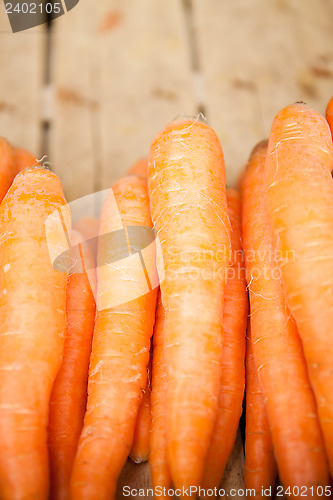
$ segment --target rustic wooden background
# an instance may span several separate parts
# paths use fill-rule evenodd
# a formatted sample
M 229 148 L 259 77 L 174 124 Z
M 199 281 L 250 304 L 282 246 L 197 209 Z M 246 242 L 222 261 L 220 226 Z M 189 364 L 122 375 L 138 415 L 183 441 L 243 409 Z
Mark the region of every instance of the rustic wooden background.
M 296 100 L 304 100 L 323 113 L 327 102 L 333 92 L 333 0 L 82 0 L 72 11 L 54 21 L 50 29 L 44 26 L 12 35 L 2 2 L 0 6 L 0 133 L 15 144 L 30 149 L 39 157 L 45 154 L 62 180 L 68 201 L 110 186 L 135 160 L 147 155 L 150 143 L 159 129 L 179 114 L 194 115 L 203 113 L 220 138 L 225 154 L 228 183 L 233 186 L 254 144 L 268 135 L 272 119 L 280 108 Z M 224 478 L 225 487 L 243 487 L 243 451 L 240 437 Z M 149 484 L 148 465 L 137 466 L 128 463 L 119 484 L 132 484 L 144 487 Z

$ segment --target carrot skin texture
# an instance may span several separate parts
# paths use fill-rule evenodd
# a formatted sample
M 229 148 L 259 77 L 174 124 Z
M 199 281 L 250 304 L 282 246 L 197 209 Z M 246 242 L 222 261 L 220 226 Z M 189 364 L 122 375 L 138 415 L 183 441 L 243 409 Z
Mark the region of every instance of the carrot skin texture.
M 147 284 L 142 274 L 142 266 L 139 260 L 129 262 L 121 258 L 123 248 L 116 248 L 120 253 L 120 260 L 107 265 L 110 248 L 109 240 L 100 239 L 98 254 L 97 281 L 97 310 L 89 372 L 87 408 L 77 454 L 75 459 L 71 483 L 72 500 L 109 500 L 114 497 L 118 477 L 129 454 L 132 445 L 137 412 L 146 383 L 150 341 L 154 326 L 157 290 L 155 289 L 139 296 L 143 283 Z M 134 226 L 152 227 L 146 181 L 134 176 L 127 176 L 117 182 L 104 203 L 100 224 L 100 235 L 107 234 L 114 230 L 113 204 L 116 200 L 123 227 Z M 125 302 L 134 285 L 138 298 Z M 151 262 L 145 259 L 146 268 L 155 265 L 155 253 L 151 257 Z M 115 307 L 112 299 L 123 297 L 123 302 Z
M 331 476 L 333 472 L 333 383 L 332 370 L 333 348 L 333 220 L 333 181 L 331 175 L 333 164 L 333 151 L 332 140 L 328 124 L 320 114 L 303 104 L 295 104 L 280 111 L 273 122 L 269 140 L 265 171 L 265 196 L 270 221 L 274 230 L 275 241 L 282 256 L 280 264 L 287 303 L 296 321 L 303 345 L 311 383 L 316 397 L 319 418 L 324 437 L 326 452 L 329 460 Z
M 47 441 L 47 425 L 49 400 L 53 382 L 60 366 L 64 345 L 66 288 L 67 274 L 53 269 L 46 240 L 45 223 L 49 215 L 61 207 L 63 219 L 67 227 L 70 228 L 70 217 L 59 180 L 53 173 L 41 168 L 25 170 L 17 176 L 0 206 L 0 224 L 2 237 L 0 243 L 0 386 L 0 430 L 2 434 L 0 460 L 0 497 L 4 500 L 44 500 L 48 499 L 49 481 Z
M 285 487 L 328 485 L 328 472 L 323 440 L 313 392 L 310 385 L 304 353 L 295 322 L 288 309 L 281 281 L 278 256 L 265 205 L 264 188 L 264 174 L 267 146 L 262 142 L 253 152 L 248 163 L 242 186 L 243 212 L 243 239 L 248 278 L 251 318 L 251 332 L 254 354 L 261 386 L 263 390 L 276 458 L 282 483 Z
M 230 255 L 230 223 L 227 215 L 224 162 L 221 146 L 213 130 L 201 122 L 192 120 L 181 120 L 170 124 L 157 135 L 150 149 L 148 182 L 152 217 L 160 242 L 157 254 L 157 264 L 160 277 L 162 302 L 166 312 L 165 324 L 167 357 L 167 395 L 168 417 L 167 428 L 168 458 L 173 482 L 176 488 L 199 485 L 203 477 L 205 459 L 211 439 L 217 414 L 219 388 L 221 372 L 223 298 Z M 166 274 L 163 281 L 163 267 Z
M 326 109 L 326 119 L 329 125 L 331 132 L 332 138 L 333 136 L 333 95 L 329 102 Z
M 231 222 L 231 243 L 232 255 L 224 298 L 223 321 L 222 366 L 222 375 L 220 387 L 219 408 L 213 436 L 206 460 L 205 471 L 202 486 L 205 490 L 217 488 L 221 482 L 225 468 L 234 445 L 241 415 L 245 384 L 245 344 L 248 310 L 248 297 L 246 285 L 245 266 L 242 246 L 241 223 L 241 201 L 238 191 L 231 189 L 227 189 L 227 200 L 229 217 Z
M 83 217 L 75 222 L 73 228 L 81 234 L 87 242 L 87 243 L 96 263 L 97 257 L 98 238 L 99 230 L 99 222 L 98 218 L 94 217 Z
M 78 266 L 72 268 L 68 277 L 66 300 L 66 331 L 64 353 L 62 363 L 51 392 L 48 431 L 48 440 L 50 467 L 50 500 L 70 500 L 70 479 L 80 433 L 82 429 L 87 397 L 87 390 L 88 372 L 95 316 L 95 300 L 85 268 L 87 261 L 93 262 L 93 256 L 85 249 L 83 258 L 82 246 L 78 255 L 73 257 L 78 259 Z M 72 245 L 80 243 L 73 239 L 72 233 Z
M 260 384 L 254 357 L 251 335 L 249 324 L 248 333 L 248 337 L 246 343 L 246 424 L 245 433 L 246 437 L 245 444 L 245 461 L 244 478 L 246 490 L 254 489 L 256 493 L 256 497 L 265 498 L 261 491 L 270 488 L 273 490 L 277 475 L 277 467 L 274 453 L 271 433 L 268 421 L 264 398 Z
M 0 203 L 6 194 L 12 183 L 16 174 L 16 165 L 15 152 L 13 148 L 8 141 L 0 137 Z
M 130 457 L 133 462 L 138 463 L 146 462 L 148 460 L 150 448 L 151 413 L 151 363 L 149 363 L 148 368 L 146 388 L 143 393 L 135 424 L 134 437 L 130 454 Z
M 159 487 L 169 489 L 172 485 L 170 470 L 168 463 L 166 427 L 167 419 L 167 374 L 166 351 L 165 324 L 165 311 L 163 307 L 160 294 L 159 293 L 156 312 L 156 320 L 154 328 L 153 339 L 152 376 L 151 409 L 152 414 L 150 444 L 150 452 L 149 461 L 153 488 Z M 163 495 L 162 498 L 169 498 Z
M 21 148 L 15 148 L 15 154 L 16 170 L 16 174 L 27 168 L 38 165 L 37 160 L 31 152 L 25 149 Z

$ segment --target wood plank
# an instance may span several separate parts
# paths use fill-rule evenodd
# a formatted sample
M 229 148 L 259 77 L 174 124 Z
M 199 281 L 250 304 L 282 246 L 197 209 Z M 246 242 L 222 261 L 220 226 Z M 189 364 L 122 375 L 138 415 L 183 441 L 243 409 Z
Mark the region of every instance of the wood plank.
M 3 5 L 0 11 L 0 65 L 1 69 L 0 90 L 0 134 L 16 145 L 29 149 L 37 155 L 40 155 L 42 129 L 41 125 L 42 113 L 41 101 L 44 75 L 45 47 L 45 27 L 39 27 L 13 34 Z
M 180 1 L 156 2 L 152 0 L 126 0 L 122 3 L 115 0 L 86 0 L 81 2 L 68 14 L 54 22 L 52 78 L 55 102 L 51 127 L 51 156 L 55 169 L 62 178 L 67 196 L 70 200 L 98 189 L 109 187 L 135 161 L 148 153 L 150 143 L 158 130 L 179 113 L 196 114 L 196 104 L 193 94 L 189 59 L 183 14 Z
M 323 112 L 333 89 L 333 4 L 324 0 L 309 0 L 305 2 L 301 0 L 273 0 L 269 2 L 258 0 L 235 0 L 231 2 L 216 0 L 193 0 L 195 30 L 197 38 L 200 66 L 202 73 L 205 92 L 207 114 L 209 122 L 216 130 L 222 142 L 227 166 L 227 175 L 229 184 L 235 184 L 239 172 L 245 163 L 252 148 L 260 140 L 268 135 L 272 120 L 279 109 L 297 100 L 303 100 Z

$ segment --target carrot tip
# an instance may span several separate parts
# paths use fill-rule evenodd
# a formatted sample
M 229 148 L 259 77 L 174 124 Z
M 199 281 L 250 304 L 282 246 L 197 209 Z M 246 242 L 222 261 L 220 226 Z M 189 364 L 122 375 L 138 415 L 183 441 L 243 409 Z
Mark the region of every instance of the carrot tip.
M 54 174 L 54 173 L 48 165 L 32 165 L 34 166 L 30 166 L 23 169 L 19 172 L 17 173 L 16 177 L 21 175 L 27 172 L 35 170 L 45 171 L 50 172 Z
M 49 165 L 43 165 L 38 164 L 30 166 L 29 166 L 23 169 L 22 172 L 25 171 L 29 170 L 38 169 L 52 171 Z
M 143 456 L 143 455 L 140 456 L 130 455 L 130 459 L 136 464 L 140 464 L 148 461 L 149 456 L 148 454 Z
M 262 149 L 267 148 L 268 144 L 268 139 L 266 138 L 256 144 L 252 150 L 250 154 L 250 158 L 262 150 Z

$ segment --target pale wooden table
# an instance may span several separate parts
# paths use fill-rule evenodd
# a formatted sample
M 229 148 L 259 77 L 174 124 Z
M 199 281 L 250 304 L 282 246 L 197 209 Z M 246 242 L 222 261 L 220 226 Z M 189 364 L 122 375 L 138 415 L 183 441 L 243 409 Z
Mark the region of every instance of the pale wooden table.
M 137 159 L 147 155 L 150 143 L 159 129 L 179 114 L 196 115 L 202 111 L 221 140 L 225 154 L 228 185 L 234 185 L 254 145 L 268 134 L 273 117 L 280 108 L 296 100 L 304 100 L 323 113 L 327 102 L 333 93 L 333 0 L 82 0 L 72 11 L 54 22 L 51 32 L 42 27 L 13 35 L 2 3 L 0 7 L 0 133 L 15 144 L 31 149 L 39 157 L 46 154 L 63 183 L 66 196 L 69 201 L 110 186 Z M 239 437 L 223 481 L 226 488 L 243 486 L 243 448 Z M 128 463 L 119 484 L 130 484 L 134 487 L 145 487 L 150 484 L 148 465 L 138 466 Z
M 63 182 L 69 200 L 109 186 L 138 158 L 147 155 L 150 143 L 157 131 L 178 114 L 195 115 L 202 110 L 221 140 L 225 154 L 228 184 L 234 184 L 255 143 L 268 135 L 273 117 L 280 108 L 296 100 L 304 100 L 323 113 L 329 97 L 333 94 L 333 0 L 121 0 L 81 0 L 75 9 L 55 21 L 51 34 L 41 27 L 13 35 L 2 6 L 0 13 L 0 133 L 14 142 L 31 149 L 41 156 L 46 153 Z

